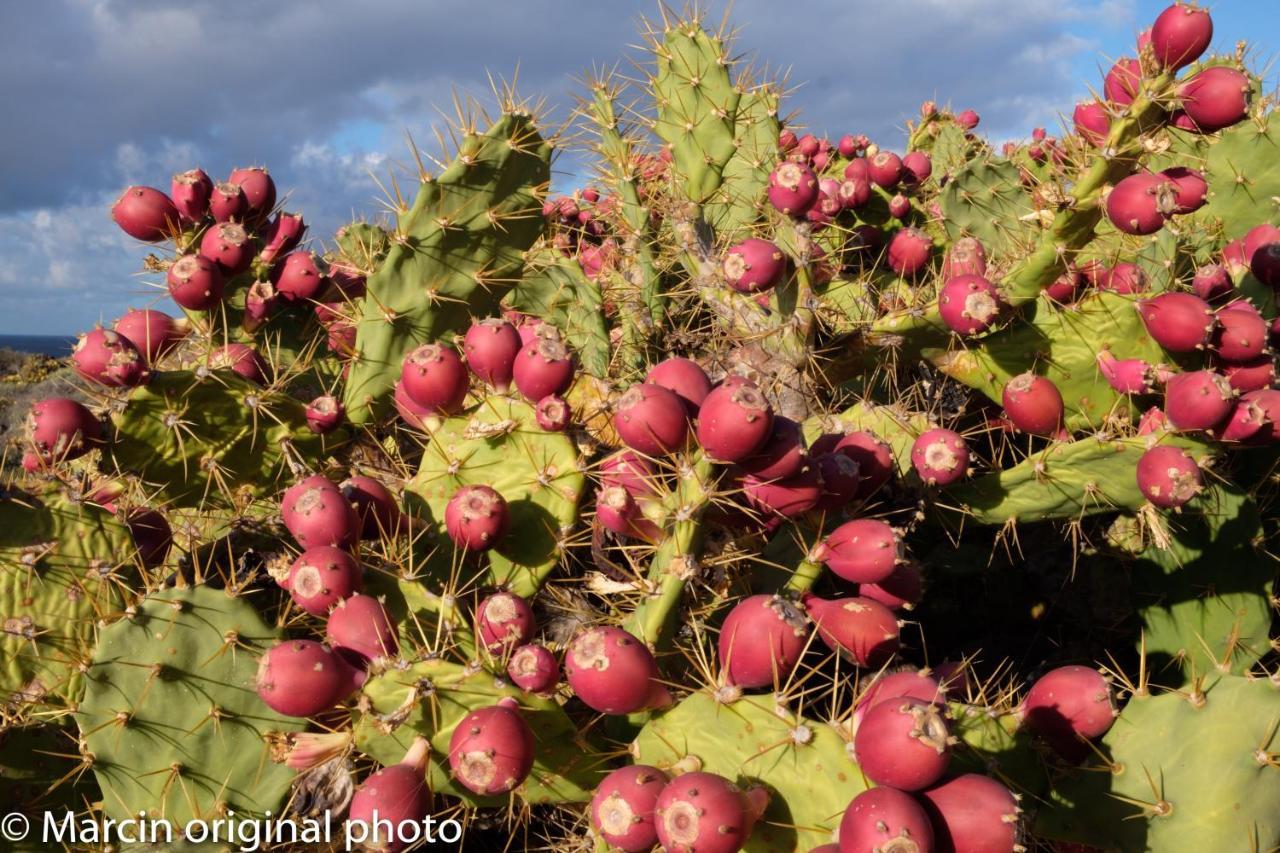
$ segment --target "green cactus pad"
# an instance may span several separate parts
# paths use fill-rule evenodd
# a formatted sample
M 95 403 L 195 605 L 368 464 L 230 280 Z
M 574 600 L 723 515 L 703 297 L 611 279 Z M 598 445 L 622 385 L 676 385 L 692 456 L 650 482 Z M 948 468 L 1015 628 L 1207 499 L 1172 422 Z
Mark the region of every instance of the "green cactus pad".
M 243 816 L 280 811 L 294 772 L 269 760 L 268 732 L 298 732 L 305 722 L 274 713 L 254 692 L 258 658 L 281 637 L 265 624 L 248 602 L 230 597 L 225 591 L 201 588 L 164 590 L 147 597 L 134 614 L 102 630 L 76 718 L 89 750 L 95 755 L 94 772 L 103 791 L 103 810 L 109 818 L 124 819 L 145 811 L 149 817 L 165 818 L 180 825 L 194 819 L 212 819 L 224 806 Z
M 551 148 L 527 114 L 514 112 L 503 115 L 483 133 L 465 133 L 452 164 L 437 176 L 423 181 L 412 207 L 400 214 L 385 261 L 368 280 L 357 335 L 357 357 L 352 365 L 344 397 L 348 416 L 353 423 L 363 424 L 385 413 L 405 354 L 422 343 L 444 339 L 465 329 L 474 318 L 490 317 L 523 269 L 523 254 L 543 231 L 539 197 L 549 180 Z
M 578 520 L 578 506 L 585 484 L 576 447 L 564 433 L 548 433 L 537 426 L 532 407 L 512 398 L 490 395 L 469 413 L 447 419 L 433 433 L 425 450 L 419 471 L 406 487 L 406 499 L 419 498 L 412 507 L 424 513 L 435 526 L 435 542 L 449 544 L 444 525 L 444 507 L 462 485 L 486 485 L 498 491 L 508 503 L 510 514 L 509 534 L 488 553 L 488 583 L 504 586 L 520 595 L 533 595 L 558 563 L 564 538 Z
M 1007 161 L 982 162 L 978 161 L 955 173 L 938 198 L 946 221 L 946 230 L 952 241 L 966 235 L 978 238 L 990 254 L 1003 257 L 1011 255 L 1037 238 L 1041 230 L 1035 222 L 1025 219 L 1033 214 L 1030 197 L 1022 186 L 1017 165 Z
M 1207 204 L 1194 215 L 1193 220 L 1199 224 L 1219 223 L 1228 240 L 1241 237 L 1256 225 L 1266 222 L 1275 222 L 1280 216 L 1280 174 L 1273 166 L 1280 153 L 1280 121 L 1269 115 L 1257 121 L 1245 121 L 1226 131 L 1205 151 L 1203 164 L 1194 161 L 1183 164 L 1203 170 L 1210 187 Z
M 704 205 L 704 216 L 723 244 L 732 243 L 744 237 L 748 228 L 759 218 L 770 171 L 777 157 L 780 124 L 777 116 L 779 99 L 777 93 L 769 89 L 762 88 L 742 94 L 735 122 L 735 152 L 723 168 L 721 189 L 715 199 Z
M 529 778 L 513 793 L 528 804 L 585 802 L 590 799 L 596 783 L 608 770 L 605 760 L 582 736 L 578 728 L 554 700 L 525 693 L 484 671 L 433 658 L 372 677 L 364 686 L 354 730 L 356 748 L 383 764 L 398 764 L 416 736 L 425 736 L 432 742 L 428 778 L 432 790 L 458 797 L 470 805 L 495 806 L 507 804 L 508 797 L 479 797 L 453 781 L 448 764 L 449 744 L 454 729 L 468 713 L 510 696 L 518 701 L 535 736 L 536 756 Z
M 1271 850 L 1280 845 L 1280 767 L 1275 766 L 1280 716 L 1280 689 L 1269 681 L 1221 675 L 1205 684 L 1202 707 L 1196 707 L 1186 696 L 1175 693 L 1132 697 L 1099 747 L 1112 763 L 1112 773 L 1100 768 L 1083 770 L 1061 781 L 1051 793 L 1052 807 L 1042 807 L 1035 825 L 1036 834 L 1049 839 L 1081 842 L 1109 851 L 1228 851 Z
M 344 226 L 336 233 L 335 238 L 339 251 L 339 256 L 342 261 L 367 274 L 374 272 L 380 267 L 390 249 L 390 235 L 383 228 L 369 222 L 353 222 Z
M 981 476 L 947 490 L 947 502 L 959 506 L 968 517 L 980 524 L 1000 524 L 1009 520 L 1036 521 L 1053 518 L 1072 519 L 1103 512 L 1136 509 L 1147 503 L 1136 482 L 1136 466 L 1143 453 L 1154 444 L 1147 436 L 1116 439 L 1086 438 L 1067 443 L 1057 443 L 1034 454 L 1016 466 Z M 1166 436 L 1159 442 L 1182 447 L 1200 463 L 1210 454 L 1207 446 L 1189 438 Z
M 118 616 L 124 605 L 121 591 L 134 581 L 133 560 L 134 544 L 128 529 L 105 510 L 90 504 L 76 503 L 55 492 L 38 497 L 14 496 L 0 500 L 0 689 L 0 702 L 15 709 L 31 703 L 75 703 L 83 686 L 79 668 L 91 658 L 96 622 Z
M 274 493 L 280 482 L 292 479 L 291 465 L 313 463 L 343 444 L 349 438 L 343 429 L 319 437 L 306 426 L 305 405 L 282 392 L 259 386 L 226 369 L 203 375 L 185 371 L 159 372 L 148 385 L 134 389 L 124 410 L 113 415 L 115 435 L 109 454 L 120 471 L 136 474 L 161 496 L 180 506 L 198 506 L 208 501 L 216 503 Z
M 859 402 L 845 409 L 832 418 L 819 416 L 809 418 L 802 424 L 806 443 L 810 444 L 823 433 L 834 432 L 866 431 L 888 444 L 893 452 L 900 477 L 912 472 L 911 451 L 915 440 L 931 427 L 928 419 L 924 414 L 909 412 L 897 405 L 879 405 L 867 402 Z
M 701 770 L 719 774 L 745 787 L 758 782 L 768 788 L 771 798 L 768 808 L 744 849 L 750 853 L 777 853 L 809 849 L 830 842 L 849 800 L 869 787 L 856 764 L 850 759 L 845 738 L 831 726 L 776 709 L 772 697 L 746 696 L 731 704 L 722 704 L 706 693 L 693 693 L 675 707 L 653 716 L 631 747 L 637 763 L 667 768 L 690 755 L 701 761 Z
M 434 651 L 450 647 L 468 659 L 475 659 L 476 647 L 470 623 L 456 601 L 446 600 L 441 596 L 431 592 L 420 582 L 396 577 L 386 572 L 366 571 L 364 593 L 379 598 L 395 624 L 402 654 L 407 655 L 413 650 L 426 649 Z
M 604 315 L 599 285 L 587 277 L 576 259 L 561 257 L 544 258 L 550 262 L 546 265 L 528 272 L 512 291 L 507 301 L 515 310 L 546 320 L 561 331 L 565 340 L 573 349 L 582 367 L 594 376 L 607 379 L 610 357 L 610 341 Z
M 4 811 L 24 814 L 34 826 L 39 826 L 47 813 L 51 813 L 60 822 L 68 812 L 78 813 L 76 819 L 85 818 L 89 805 L 101 796 L 92 774 L 78 756 L 78 732 L 55 724 L 28 724 L 0 727 L 0 783 L 5 793 Z M 22 841 L 16 842 L 0 837 L 0 850 L 10 853 L 47 850 L 41 839 L 41 832 L 35 831 Z
M 954 751 L 950 773 L 972 772 L 993 775 L 1019 793 L 1040 795 L 1045 787 L 1045 772 L 1029 734 L 1019 730 L 1019 722 L 1013 714 L 998 713 L 989 708 L 958 703 L 950 703 L 951 732 L 963 746 Z

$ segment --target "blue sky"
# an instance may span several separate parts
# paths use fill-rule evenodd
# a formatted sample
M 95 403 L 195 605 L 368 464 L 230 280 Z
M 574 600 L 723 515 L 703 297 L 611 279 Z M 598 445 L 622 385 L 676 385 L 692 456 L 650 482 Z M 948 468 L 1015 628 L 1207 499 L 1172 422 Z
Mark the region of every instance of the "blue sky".
M 487 4 L 450 0 L 46 0 L 8 6 L 0 33 L 0 105 L 9 125 L 0 137 L 0 334 L 70 334 L 115 317 L 130 305 L 176 310 L 138 269 L 146 249 L 120 233 L 108 219 L 108 204 L 127 183 L 167 186 L 171 173 L 199 165 L 219 180 L 237 165 L 266 164 L 319 239 L 353 216 L 378 216 L 378 190 L 370 175 L 406 161 L 405 130 L 429 150 L 438 107 L 448 107 L 452 91 L 487 93 L 486 71 L 508 76 L 519 61 L 522 92 L 542 94 L 561 112 L 571 104 L 582 71 L 635 56 L 637 18 L 656 11 L 656 4 L 631 0 L 532 0 Z M 784 106 L 820 133 L 864 132 L 890 148 L 902 145 L 901 126 L 925 98 L 979 111 L 985 131 L 997 140 L 1026 136 L 1036 124 L 1056 128 L 1059 117 L 1101 80 L 1099 68 L 1131 48 L 1134 35 L 1168 4 L 1143 0 L 812 0 L 804 3 L 736 0 L 732 19 L 741 27 L 740 48 L 771 68 L 788 68 L 795 91 Z M 1246 37 L 1263 68 L 1280 52 L 1280 16 L 1274 0 L 1224 0 L 1213 5 L 1216 49 L 1229 50 Z M 556 180 L 562 189 L 572 185 L 573 160 L 566 157 Z

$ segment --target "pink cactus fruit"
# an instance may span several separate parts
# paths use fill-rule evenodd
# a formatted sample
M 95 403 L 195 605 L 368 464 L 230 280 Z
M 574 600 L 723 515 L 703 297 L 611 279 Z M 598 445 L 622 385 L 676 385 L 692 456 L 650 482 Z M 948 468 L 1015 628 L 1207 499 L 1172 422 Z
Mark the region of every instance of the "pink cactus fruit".
M 652 849 L 658 842 L 658 834 L 655 822 L 655 810 L 661 793 L 670 780 L 667 774 L 658 768 L 645 765 L 630 765 L 613 771 L 601 781 L 594 794 L 589 807 L 589 813 L 593 829 L 610 847 L 629 853 L 643 853 Z
M 26 417 L 25 425 L 28 441 L 35 454 L 46 464 L 79 458 L 101 443 L 102 423 L 83 404 L 68 398 L 55 397 L 42 399 L 33 403 Z
M 362 848 L 379 853 L 399 853 L 409 847 L 421 833 L 421 824 L 428 816 L 433 805 L 433 797 L 426 779 L 430 744 L 425 737 L 416 737 L 401 763 L 379 769 L 366 779 L 352 797 L 348 815 L 347 839 L 363 839 Z M 400 829 L 403 824 L 415 824 L 414 830 Z M 355 830 L 352 824 L 362 824 L 361 830 Z
M 406 355 L 403 362 L 400 381 L 409 397 L 420 406 L 434 413 L 445 415 L 454 414 L 462 408 L 468 389 L 468 373 L 458 354 L 452 349 L 439 344 L 430 343 L 419 346 Z
M 978 334 L 989 329 L 1000 315 L 1002 304 L 998 290 L 989 280 L 977 275 L 961 275 L 947 280 L 939 294 L 939 311 L 944 322 L 952 331 L 965 336 Z
M 205 231 L 199 246 L 199 254 L 217 264 L 224 277 L 233 277 L 248 270 L 254 256 L 254 241 L 252 237 L 241 224 L 234 222 L 217 223 Z
M 495 546 L 507 532 L 510 522 L 510 513 L 507 503 L 497 491 L 488 486 L 475 484 L 460 487 L 451 498 L 445 508 L 445 524 L 447 533 L 458 547 L 471 551 L 485 551 Z
M 724 777 L 704 772 L 690 772 L 677 777 L 663 788 L 655 805 L 656 827 L 659 844 L 666 853 L 735 853 L 743 848 L 768 803 L 768 796 L 762 787 L 745 793 Z
M 888 608 L 876 601 L 857 596 L 831 600 L 825 600 L 811 594 L 802 597 L 802 605 L 814 623 L 820 639 L 831 649 L 850 659 L 860 666 L 877 667 L 890 660 L 900 647 L 898 620 Z
M 934 832 L 927 813 L 916 798 L 906 792 L 890 787 L 877 787 L 863 791 L 850 802 L 841 820 L 839 832 L 839 853 L 882 853 L 886 851 L 899 851 L 903 853 L 926 853 L 933 850 Z
M 785 479 L 764 480 L 753 475 L 746 475 L 742 481 L 742 491 L 749 504 L 764 515 L 785 518 L 794 518 L 816 507 L 823 496 L 823 483 L 819 472 L 815 466 L 804 469 L 798 474 Z
M 395 625 L 382 601 L 368 595 L 355 594 L 338 602 L 329 613 L 326 625 L 326 640 L 335 651 L 345 654 L 351 662 L 363 669 L 372 661 L 398 654 L 399 646 Z
M 791 419 L 778 415 L 774 415 L 770 434 L 758 452 L 739 463 L 742 469 L 761 481 L 786 479 L 800 473 L 808 458 L 800 425 Z
M 288 640 L 275 646 L 262 656 L 256 678 L 256 687 L 259 697 L 272 709 L 287 716 L 310 717 L 334 707 L 354 691 L 357 683 L 353 676 L 354 667 L 327 646 L 311 640 Z
M 761 448 L 771 433 L 773 416 L 771 407 L 759 389 L 753 383 L 743 382 L 731 384 L 725 383 L 712 390 L 704 400 L 700 410 L 696 433 L 698 442 L 709 458 L 720 462 L 739 462 L 751 456 Z
M 978 239 L 971 237 L 961 237 L 952 244 L 946 254 L 940 274 L 944 281 L 963 275 L 986 276 L 986 250 Z
M 267 366 L 257 351 L 249 345 L 238 343 L 231 343 L 210 352 L 208 358 L 208 367 L 213 370 L 229 370 L 249 381 L 259 385 L 265 385 Z
M 384 484 L 374 478 L 363 475 L 353 475 L 339 484 L 340 491 L 357 513 L 360 526 L 360 539 L 375 540 L 385 535 L 395 535 L 406 523 L 393 494 Z
M 622 450 L 606 458 L 600 465 L 600 478 L 604 486 L 620 486 L 633 496 L 642 497 L 656 494 L 659 490 L 659 478 L 656 466 L 649 460 L 630 450 Z
M 252 221 L 264 221 L 273 209 L 276 199 L 276 186 L 265 168 L 255 167 L 247 167 L 233 170 L 228 179 L 229 183 L 240 186 L 245 196 L 247 204 L 246 217 Z
M 746 598 L 731 610 L 721 628 L 718 644 L 719 658 L 727 683 L 749 689 L 768 687 L 785 684 L 802 657 L 807 645 L 811 625 L 803 611 L 790 602 L 776 595 L 759 594 Z
M 895 153 L 882 150 L 867 159 L 868 169 L 868 175 L 872 183 L 881 188 L 890 191 L 897 187 L 902 178 L 904 169 L 902 159 Z
M 533 732 L 514 699 L 506 697 L 493 706 L 477 709 L 466 716 L 455 728 L 450 740 L 448 759 L 454 777 L 458 783 L 474 793 L 489 796 L 510 792 L 523 783 L 532 769 L 535 756 L 535 741 Z
M 184 224 L 200 223 L 208 211 L 209 200 L 212 194 L 213 184 L 210 178 L 203 170 L 196 168 L 172 176 L 170 196 Z
M 559 681 L 560 673 L 559 665 L 553 653 L 544 646 L 536 644 L 526 644 L 515 649 L 508 660 L 507 673 L 512 682 L 523 690 L 537 694 L 544 695 L 553 692 Z
M 1122 394 L 1144 394 L 1152 392 L 1155 382 L 1155 372 L 1151 365 L 1141 359 L 1118 359 L 1108 349 L 1102 349 L 1096 356 L 1099 371 L 1114 390 Z
M 904 555 L 903 545 L 900 535 L 886 522 L 880 519 L 862 518 L 847 522 L 831 532 L 818 548 L 818 558 L 838 576 L 853 583 L 873 583 L 887 579 Z
M 1248 115 L 1251 92 L 1251 81 L 1244 73 L 1234 68 L 1223 66 L 1212 66 L 1197 73 L 1178 88 L 1178 95 L 1183 109 L 1195 128 L 1201 133 L 1211 133 L 1231 126 L 1241 121 Z
M 868 710 L 885 701 L 897 698 L 909 698 L 937 705 L 945 705 L 946 693 L 939 681 L 926 670 L 904 669 L 899 671 L 878 674 L 862 692 L 855 705 L 853 720 L 855 730 Z
M 878 602 L 893 610 L 910 610 L 922 600 L 924 589 L 924 579 L 918 564 L 909 561 L 898 564 L 888 577 L 878 582 L 861 584 L 858 591 L 861 596 Z
M 1169 291 L 1137 303 L 1137 309 L 1148 332 L 1157 343 L 1170 352 L 1189 352 L 1205 347 L 1209 342 L 1214 326 L 1214 313 L 1208 304 L 1200 297 L 1189 293 Z
M 340 426 L 344 418 L 345 410 L 342 402 L 332 395 L 324 395 L 316 398 L 306 406 L 305 416 L 309 429 L 314 433 L 324 435 L 332 432 Z
M 312 475 L 292 486 L 284 492 L 281 505 L 283 520 L 287 529 L 303 549 L 324 546 L 350 548 L 357 540 L 360 528 L 360 522 L 353 508 L 336 485 L 322 475 Z
M 646 375 L 645 382 L 663 387 L 679 396 L 691 416 L 696 416 L 703 402 L 712 389 L 712 384 L 705 371 L 695 362 L 687 358 L 671 357 L 653 366 Z
M 1241 300 L 1230 303 L 1217 311 L 1212 344 L 1219 357 L 1227 362 L 1244 363 L 1260 357 L 1266 351 L 1269 343 L 1269 325 L 1260 312 L 1247 301 Z
M 1216 300 L 1234 291 L 1234 286 L 1226 268 L 1219 264 L 1208 264 L 1198 268 L 1193 277 L 1192 288 L 1196 295 L 1207 302 Z
M 1190 431 L 1210 431 L 1219 426 L 1229 417 L 1233 404 L 1234 392 L 1227 380 L 1219 374 L 1207 369 L 1174 375 L 1165 385 L 1165 412 L 1170 423 L 1176 429 Z
M 72 366 L 80 376 L 87 380 L 109 387 L 132 387 L 145 383 L 149 377 L 149 371 L 144 357 L 128 339 L 113 330 L 96 328 L 79 337 L 71 355 Z
M 1109 730 L 1117 714 L 1110 684 L 1099 672 L 1086 666 L 1070 665 L 1051 670 L 1035 681 L 1018 709 L 1019 719 L 1026 728 L 1047 741 L 1052 747 L 1066 758 L 1077 760 L 1087 754 L 1088 748 L 1080 740 L 1100 737 Z
M 682 449 L 688 436 L 688 417 L 684 401 L 673 392 L 659 385 L 641 383 L 632 386 L 617 402 L 613 422 L 614 428 L 627 446 L 640 453 L 649 456 L 664 456 Z
M 749 238 L 729 248 L 722 263 L 722 270 L 726 281 L 733 289 L 743 293 L 755 293 L 769 290 L 780 282 L 787 266 L 786 257 L 774 243 L 760 238 Z
M 1191 456 L 1179 448 L 1167 444 L 1148 449 L 1139 460 L 1136 470 L 1137 483 L 1144 496 L 1156 506 L 1169 509 L 1181 507 L 1197 495 L 1203 486 L 1202 476 L 1199 468 Z
M 517 389 L 526 399 L 535 402 L 553 394 L 563 394 L 573 382 L 575 369 L 572 354 L 561 341 L 553 337 L 538 335 L 520 351 L 514 364 L 513 375 Z
M 980 117 L 978 113 L 971 109 L 966 109 L 955 115 L 955 121 L 958 126 L 965 130 L 972 130 L 977 127 L 980 122 Z
M 1098 101 L 1078 103 L 1073 111 L 1073 122 L 1077 133 L 1095 147 L 1099 147 L 1105 144 L 1110 131 L 1110 117 L 1107 107 Z
M 550 432 L 563 432 L 569 425 L 572 418 L 572 410 L 569 404 L 562 396 L 552 394 L 539 400 L 535 408 L 535 420 L 541 429 Z
M 312 615 L 326 616 L 337 603 L 361 590 L 363 586 L 363 571 L 357 560 L 345 550 L 330 546 L 316 546 L 306 550 L 293 561 L 287 577 L 279 584 L 289 592 L 295 604 Z
M 782 214 L 802 218 L 818 200 L 819 190 L 817 177 L 809 167 L 791 160 L 785 160 L 776 166 L 770 174 L 767 195 L 770 204 Z
M 1116 184 L 1106 198 L 1106 212 L 1109 220 L 1118 230 L 1131 235 L 1148 235 L 1156 233 L 1163 227 L 1166 215 L 1174 209 L 1176 194 L 1176 185 L 1165 176 L 1141 173 L 1124 178 Z
M 207 311 L 222 300 L 224 290 L 224 280 L 221 270 L 215 262 L 201 255 L 183 255 L 172 264 L 166 274 L 166 283 L 171 297 L 181 307 L 194 311 Z
M 290 302 L 314 301 L 329 282 L 320 267 L 315 254 L 310 252 L 294 251 L 285 256 L 281 262 L 276 265 L 271 274 L 271 282 L 281 297 Z
M 1172 213 L 1178 215 L 1191 213 L 1204 206 L 1207 200 L 1208 184 L 1203 174 L 1191 168 L 1178 166 L 1164 170 L 1158 174 L 1174 184 L 1174 201 Z
M 139 560 L 146 569 L 155 569 L 163 564 L 173 543 L 172 529 L 164 515 L 156 510 L 143 507 L 135 507 L 127 512 L 125 520 L 135 546 Z
M 477 378 L 499 391 L 505 391 L 512 383 L 515 361 L 524 345 L 515 326 L 501 318 L 488 318 L 475 321 L 464 335 L 463 346 L 467 366 Z
M 133 344 L 149 365 L 164 356 L 178 344 L 184 336 L 184 332 L 168 314 L 154 309 L 134 309 L 127 312 L 114 323 L 114 330 Z
M 596 626 L 582 631 L 573 638 L 565 653 L 564 669 L 568 683 L 580 700 L 590 708 L 604 714 L 622 715 L 648 708 L 666 707 L 671 701 L 670 694 L 660 682 L 657 664 L 651 652 L 639 639 L 624 630 L 609 626 Z
M 301 214 L 280 212 L 265 229 L 263 235 L 264 246 L 259 253 L 259 260 L 271 265 L 276 259 L 289 253 L 299 244 L 306 231 L 306 224 Z M 340 280 L 342 285 L 340 289 L 347 298 L 355 298 L 360 294 L 355 292 L 357 283 L 363 285 L 363 277 L 358 275 L 352 268 L 337 264 L 332 264 L 330 270 L 331 275 Z
M 1017 797 L 1004 785 L 989 777 L 976 774 L 964 774 L 942 782 L 919 793 L 921 801 L 932 822 L 937 840 L 936 850 L 973 851 L 1017 851 L 1022 839 L 1020 810 Z
M 891 268 L 900 276 L 911 277 L 918 275 L 927 268 L 932 254 L 933 243 L 930 237 L 924 232 L 913 227 L 909 227 L 900 230 L 891 238 L 887 253 L 887 260 Z
M 917 186 L 932 177 L 932 162 L 929 154 L 921 151 L 913 151 L 905 155 L 902 159 L 903 170 L 902 177 L 903 183 L 912 186 Z
M 1154 56 L 1161 67 L 1171 70 L 1177 70 L 1190 64 L 1200 57 L 1208 47 L 1212 39 L 1213 23 L 1207 10 L 1183 3 L 1175 3 L 1163 11 L 1156 19 L 1150 33 L 1150 43 Z
M 180 212 L 169 197 L 158 189 L 145 186 L 130 186 L 112 204 L 111 216 L 118 226 L 130 236 L 146 242 L 159 242 L 178 232 L 180 225 Z
M 1062 429 L 1064 413 L 1064 401 L 1058 388 L 1050 379 L 1027 372 L 1014 377 L 1005 385 L 1002 394 L 1003 406 L 1006 414 L 1017 429 L 1033 435 L 1052 436 Z
M 1140 61 L 1130 56 L 1118 60 L 1108 72 L 1104 81 L 1104 94 L 1108 101 L 1122 107 L 1132 104 L 1137 95 L 1141 91 L 1142 71 Z
M 213 186 L 210 197 L 209 206 L 209 211 L 215 223 L 223 223 L 241 220 L 248 208 L 248 202 L 243 190 L 239 185 L 227 182 L 219 182 Z
M 532 637 L 536 627 L 534 614 L 531 607 L 523 598 L 507 592 L 497 592 L 486 597 L 477 606 L 475 620 L 477 635 L 486 649 L 491 653 L 501 653 L 528 642 Z
M 854 750 L 857 762 L 865 775 L 877 785 L 893 787 L 906 791 L 917 791 L 931 786 L 940 779 L 948 767 L 953 739 L 942 710 L 936 704 L 908 697 L 887 698 L 870 707 L 863 716 L 854 737 Z
M 913 444 L 911 454 L 912 465 L 925 484 L 945 486 L 959 481 L 968 473 L 970 454 L 966 441 L 956 432 L 941 428 L 934 428 L 923 433 Z

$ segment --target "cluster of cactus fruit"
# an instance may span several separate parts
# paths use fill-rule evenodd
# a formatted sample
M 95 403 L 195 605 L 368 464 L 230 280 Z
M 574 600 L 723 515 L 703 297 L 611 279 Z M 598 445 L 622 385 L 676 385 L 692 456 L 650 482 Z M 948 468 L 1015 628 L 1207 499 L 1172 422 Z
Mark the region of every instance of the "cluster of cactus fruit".
M 82 388 L 34 404 L 0 508 L 3 680 L 0 782 L 21 809 L 76 808 L 102 818 L 330 813 L 374 826 L 369 849 L 401 850 L 414 838 L 386 829 L 447 811 L 460 815 L 477 850 L 494 824 L 504 841 L 582 850 L 767 851 L 1266 850 L 1280 845 L 1280 664 L 1271 638 L 1276 564 L 1269 555 L 1280 405 L 1273 350 L 1280 285 L 1280 122 L 1239 55 L 1205 59 L 1213 24 L 1205 9 L 1179 2 L 1162 13 L 1058 139 L 1041 129 L 998 153 L 974 133 L 979 116 L 924 104 L 902 157 L 860 135 L 827 141 L 782 121 L 779 91 L 730 58 L 730 44 L 694 13 L 646 27 L 652 62 L 639 82 L 592 78 L 576 113 L 598 167 L 593 187 L 549 197 L 550 161 L 559 141 L 509 89 L 498 92 L 499 114 L 460 113 L 451 160 L 431 175 L 418 156 L 412 201 L 394 184 L 391 222 L 346 225 L 324 255 L 302 249 L 303 217 L 276 209 L 276 185 L 264 169 L 239 169 L 217 185 L 199 168 L 174 177 L 170 192 L 131 186 L 111 209 L 125 233 L 172 250 L 145 260 L 184 316 L 140 309 L 82 336 L 71 359 Z M 1019 573 L 1036 573 L 1042 545 L 1128 582 L 1114 606 L 1139 625 L 1134 644 L 1101 649 L 1076 636 L 1053 651 L 981 648 L 978 624 L 1001 621 L 998 604 L 948 620 L 957 588 L 1003 552 Z

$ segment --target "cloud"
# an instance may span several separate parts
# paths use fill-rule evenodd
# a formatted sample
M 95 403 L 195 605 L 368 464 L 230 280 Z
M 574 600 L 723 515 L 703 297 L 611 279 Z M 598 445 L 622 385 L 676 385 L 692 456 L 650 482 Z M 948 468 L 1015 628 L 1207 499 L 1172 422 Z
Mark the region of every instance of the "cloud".
M 48 0 L 16 7 L 0 34 L 0 105 L 11 120 L 0 138 L 0 331 L 73 331 L 150 295 L 134 274 L 146 250 L 114 229 L 106 207 L 124 185 L 137 182 L 166 188 L 171 174 L 199 164 L 217 179 L 239 165 L 267 163 L 293 209 L 303 210 L 315 236 L 324 237 L 353 214 L 378 215 L 380 190 L 371 176 L 407 159 L 404 131 L 430 151 L 441 111 L 451 112 L 455 91 L 487 93 L 489 72 L 510 77 L 518 67 L 521 93 L 545 95 L 560 118 L 568 114 L 584 71 L 634 58 L 637 18 L 657 13 L 657 4 L 636 1 L 601 3 L 543 0 L 486 5 L 460 0 L 276 0 L 270 4 L 198 0 Z M 993 137 L 1024 136 L 1034 124 L 1054 125 L 1084 86 L 1074 79 L 1073 64 L 1099 50 L 1099 27 L 1131 27 L 1134 0 L 1026 0 L 901 0 L 877 6 L 836 0 L 785 5 L 771 0 L 738 0 L 732 9 L 742 50 L 762 64 L 790 63 L 790 80 L 799 86 L 785 106 L 802 111 L 804 124 L 825 133 L 864 132 L 892 146 L 901 144 L 900 128 L 926 98 L 978 110 Z M 584 171 L 580 160 L 568 156 L 557 165 L 560 183 Z

